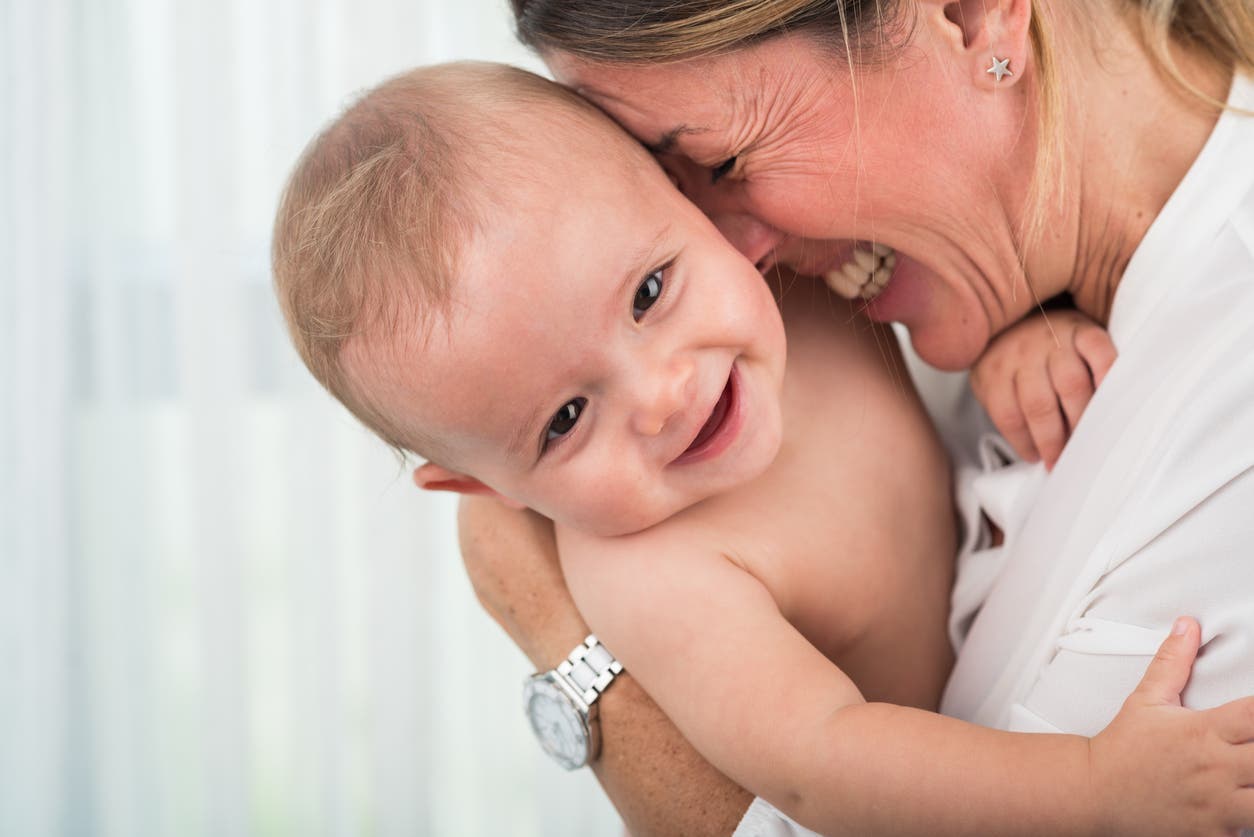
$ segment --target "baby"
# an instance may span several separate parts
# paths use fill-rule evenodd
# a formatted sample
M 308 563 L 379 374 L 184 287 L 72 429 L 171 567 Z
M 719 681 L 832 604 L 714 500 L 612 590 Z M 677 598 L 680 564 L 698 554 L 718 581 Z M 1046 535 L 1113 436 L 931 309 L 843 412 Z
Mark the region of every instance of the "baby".
M 1197 627 L 1185 621 L 1120 714 L 1097 737 L 1011 734 L 980 728 L 932 713 L 951 663 L 945 625 L 956 540 L 947 464 L 888 333 L 863 324 L 819 283 L 799 280 L 774 289 L 671 184 L 656 162 L 591 106 L 556 85 L 509 67 L 462 64 L 412 71 L 373 90 L 310 144 L 290 181 L 275 226 L 276 286 L 296 347 L 316 378 L 386 442 L 429 460 L 416 473 L 425 488 L 489 494 L 553 519 L 569 588 L 595 630 L 701 753 L 730 777 L 818 832 L 1016 833 L 1114 831 L 1178 833 L 1253 823 L 1241 787 L 1254 771 L 1254 757 L 1235 744 L 1254 737 L 1254 713 L 1241 703 L 1193 714 L 1177 702 L 1197 643 Z

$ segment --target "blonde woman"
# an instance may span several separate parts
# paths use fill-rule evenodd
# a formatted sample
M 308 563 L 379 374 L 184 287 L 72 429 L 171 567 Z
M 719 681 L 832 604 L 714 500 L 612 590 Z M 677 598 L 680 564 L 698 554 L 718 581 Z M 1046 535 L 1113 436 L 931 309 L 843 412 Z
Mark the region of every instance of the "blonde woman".
M 1199 709 L 1254 692 L 1254 441 L 1254 118 L 1254 4 L 1248 1 L 878 0 L 513 0 L 520 34 L 564 81 L 595 102 L 660 155 L 686 193 L 764 270 L 779 263 L 839 283 L 849 261 L 895 251 L 887 280 L 855 287 L 872 319 L 902 323 L 922 359 L 946 370 L 971 367 L 1004 330 L 1059 294 L 1108 329 L 1120 354 L 1052 472 L 985 456 L 983 473 L 968 484 L 1005 543 L 976 552 L 960 567 L 954 597 L 958 659 L 941 709 L 960 718 L 1011 730 L 1095 733 L 1112 718 L 1179 612 L 1199 617 L 1204 645 L 1184 700 Z M 754 802 L 701 762 L 630 680 L 606 695 L 601 711 L 606 754 L 594 767 L 632 828 L 659 833 L 785 833 L 795 826 L 761 801 Z M 562 584 L 544 524 L 482 504 L 467 506 L 463 521 L 468 565 L 482 600 L 537 663 L 551 666 L 586 629 Z M 1040 420 L 1029 399 L 1010 397 L 998 423 L 1012 433 Z

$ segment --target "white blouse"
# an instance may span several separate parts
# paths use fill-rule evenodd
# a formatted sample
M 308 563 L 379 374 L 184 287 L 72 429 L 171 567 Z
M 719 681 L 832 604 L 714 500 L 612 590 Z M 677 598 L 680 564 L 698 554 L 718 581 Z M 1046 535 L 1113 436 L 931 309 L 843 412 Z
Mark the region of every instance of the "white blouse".
M 1226 111 L 1199 156 L 1139 245 L 1116 292 L 1109 330 L 1119 354 L 1051 474 L 1020 465 L 981 477 L 986 510 L 1007 534 L 986 595 L 967 633 L 943 701 L 942 712 L 989 726 L 1024 731 L 1098 732 L 1110 721 L 1135 685 L 1177 615 L 1194 615 L 1201 623 L 1204 646 L 1185 694 L 1185 705 L 1207 708 L 1254 692 L 1254 118 Z M 1254 111 L 1254 78 L 1237 77 L 1228 103 Z M 974 575 L 960 574 L 954 600 L 991 574 L 986 569 Z
M 1004 530 L 1001 548 L 986 549 L 973 529 L 960 558 L 950 630 L 961 651 L 942 703 L 943 713 L 1005 730 L 1096 734 L 1110 721 L 1131 692 L 1177 616 L 1190 614 L 1200 620 L 1204 645 L 1183 698 L 1189 707 L 1205 708 L 1254 693 L 1254 117 L 1223 113 L 1203 150 L 1138 247 L 1117 290 L 1109 329 L 1119 354 L 1051 474 L 1038 466 L 1006 462 L 1004 443 L 983 436 L 959 469 L 958 500 L 964 519 L 978 523 L 981 511 Z M 759 798 L 743 819 L 734 837 L 798 837 L 812 834 Z M 1237 76 L 1228 104 L 1254 112 L 1254 79 Z

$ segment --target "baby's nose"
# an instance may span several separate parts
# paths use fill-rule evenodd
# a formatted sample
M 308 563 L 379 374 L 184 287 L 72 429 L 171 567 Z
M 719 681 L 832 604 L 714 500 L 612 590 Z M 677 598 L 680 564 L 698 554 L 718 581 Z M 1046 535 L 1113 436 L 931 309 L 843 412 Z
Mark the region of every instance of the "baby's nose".
M 677 415 L 681 414 L 693 398 L 695 385 L 695 367 L 690 359 L 675 359 L 658 368 L 651 376 L 653 380 L 641 389 L 640 401 L 633 415 L 634 430 L 642 435 L 656 436 L 662 433 Z

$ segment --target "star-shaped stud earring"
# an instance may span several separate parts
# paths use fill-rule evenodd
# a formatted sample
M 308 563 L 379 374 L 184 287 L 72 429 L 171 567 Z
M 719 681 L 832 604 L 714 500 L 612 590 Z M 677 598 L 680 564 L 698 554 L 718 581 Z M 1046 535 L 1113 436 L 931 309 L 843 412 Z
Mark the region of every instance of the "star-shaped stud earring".
M 995 76 L 997 82 L 1001 82 L 1005 76 L 1014 74 L 1008 67 L 1010 59 L 999 59 L 994 56 L 992 59 L 992 65 L 985 71 Z

